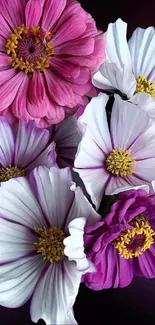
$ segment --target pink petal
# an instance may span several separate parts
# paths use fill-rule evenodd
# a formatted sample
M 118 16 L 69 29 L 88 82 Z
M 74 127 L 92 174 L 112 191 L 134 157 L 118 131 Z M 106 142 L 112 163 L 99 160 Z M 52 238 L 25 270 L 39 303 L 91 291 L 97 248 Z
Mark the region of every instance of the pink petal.
M 43 102 L 45 94 L 45 88 L 43 76 L 41 75 L 40 71 L 34 71 L 32 78 L 29 83 L 29 90 L 28 94 L 30 103 L 33 105 L 38 105 L 38 104 Z
M 66 78 L 77 78 L 79 76 L 80 72 L 80 68 L 79 66 L 72 63 L 62 58 L 57 57 L 53 57 L 50 62 L 52 67 L 61 75 Z
M 53 27 L 59 18 L 63 11 L 66 5 L 66 0 L 58 0 L 60 1 L 54 0 L 46 0 L 45 4 L 44 9 L 43 17 L 41 27 L 48 31 L 52 30 L 53 28 Z
M 51 100 L 49 100 L 50 105 L 46 114 L 47 119 L 50 121 L 50 124 L 56 124 L 62 121 L 65 117 L 65 112 L 63 107 L 58 105 Z
M 56 55 L 65 54 L 69 55 L 82 56 L 90 55 L 94 50 L 94 46 L 95 42 L 93 38 L 85 38 L 83 39 L 79 39 L 67 42 L 63 44 L 61 44 L 54 49 Z
M 6 20 L 5 20 L 1 14 L 0 15 L 0 37 L 1 35 L 4 39 L 5 37 L 5 41 L 6 43 L 6 39 L 11 38 L 10 37 L 10 36 L 12 32 L 12 31 L 9 25 Z
M 63 106 L 67 105 L 66 106 L 72 102 L 73 98 L 73 92 L 72 90 L 63 79 L 61 79 L 58 75 L 54 74 L 48 69 L 45 74 L 45 76 L 47 83 L 48 90 L 51 98 L 53 100 L 58 104 Z
M 83 85 L 87 83 L 89 81 L 90 77 L 90 70 L 88 68 L 84 67 L 80 67 L 80 74 L 75 78 L 71 80 L 68 80 L 70 79 L 66 77 L 66 79 L 72 83 L 73 84 L 77 85 L 81 85 L 81 84 Z
M 0 86 L 4 84 L 8 81 L 11 80 L 15 75 L 16 77 L 16 73 L 15 69 L 11 68 L 6 70 L 1 70 L 0 73 Z
M 5 19 L 11 27 L 13 30 L 18 26 L 20 26 L 25 23 L 24 11 L 26 3 L 26 0 L 16 0 L 12 1 L 6 0 L 1 0 L 0 7 L 0 12 Z
M 1 53 L 0 54 L 0 68 L 4 68 L 2 69 L 7 68 L 10 66 L 9 60 L 9 56 L 7 54 Z
M 16 96 L 12 104 L 12 111 L 15 116 L 20 119 L 21 118 L 26 121 L 33 118 L 29 115 L 29 114 L 27 110 L 27 95 L 29 84 L 29 77 L 25 74 L 23 72 L 23 78 L 22 83 L 19 88 Z
M 16 137 L 15 153 L 15 157 L 14 159 L 15 165 L 19 166 L 22 168 L 24 168 L 34 161 L 34 159 L 45 149 L 47 144 L 49 140 L 49 131 L 45 129 L 38 129 L 33 121 L 29 121 L 29 123 L 25 123 L 24 121 L 20 120 Z
M 26 25 L 29 26 L 33 25 L 38 27 L 40 19 L 42 15 L 43 5 L 44 7 L 45 0 L 29 0 L 27 3 L 25 10 Z
M 35 119 L 45 117 L 46 114 L 49 107 L 49 101 L 47 97 L 45 97 L 43 102 L 36 105 L 31 104 L 28 100 L 27 103 L 27 111 L 29 115 L 30 113 L 31 118 Z
M 81 34 L 83 34 L 86 29 L 86 24 L 84 20 L 81 16 L 74 15 L 68 19 L 57 31 L 55 35 L 52 39 L 53 45 L 54 43 L 54 48 L 58 46 L 63 43 L 65 43 L 81 36 Z
M 2 110 L 8 107 L 13 101 L 22 83 L 24 78 L 24 73 L 22 72 L 20 72 L 14 76 L 9 80 L 2 85 L 0 87 L 0 101 L 1 105 L 0 106 L 0 110 Z

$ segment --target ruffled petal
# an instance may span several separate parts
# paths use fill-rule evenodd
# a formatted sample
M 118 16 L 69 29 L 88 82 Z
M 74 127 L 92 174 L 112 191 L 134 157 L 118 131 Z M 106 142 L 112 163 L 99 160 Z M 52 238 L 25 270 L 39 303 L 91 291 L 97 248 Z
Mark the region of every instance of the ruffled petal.
M 0 216 L 5 219 L 9 221 L 17 223 L 32 229 L 36 226 L 42 227 L 46 225 L 42 212 L 37 200 L 31 187 L 27 179 L 23 177 L 13 178 L 6 182 L 1 183 L 0 192 L 0 198 L 1 196 L 0 205 Z
M 22 168 L 24 168 L 34 161 L 34 159 L 38 157 L 40 153 L 44 150 L 49 140 L 50 135 L 48 130 L 44 129 L 41 129 L 37 128 L 35 122 L 31 121 L 27 123 L 23 122 L 25 121 L 20 120 L 19 122 L 18 129 L 16 137 L 15 151 L 15 155 L 14 162 L 15 160 L 15 165 L 19 166 Z
M 53 263 L 48 269 L 44 275 L 37 284 L 34 294 L 32 298 L 31 307 L 31 317 L 33 322 L 37 322 L 41 318 L 45 321 L 47 325 L 64 324 L 77 324 L 74 318 L 72 307 L 74 303 L 78 290 L 80 283 L 80 272 L 76 271 L 76 267 L 74 263 L 65 259 L 60 263 Z
M 56 168 L 52 167 L 50 170 L 44 167 L 39 167 L 34 169 L 34 170 L 30 175 L 30 181 L 35 191 L 41 206 L 44 214 L 48 221 L 50 226 L 56 226 L 62 229 L 64 229 L 67 217 L 74 198 L 74 195 L 70 188 L 72 180 L 71 173 L 69 168 L 61 169 Z
M 0 304 L 5 307 L 14 308 L 18 307 L 22 305 L 30 298 L 32 294 L 43 269 L 44 265 L 41 260 L 39 255 L 25 258 L 0 266 Z

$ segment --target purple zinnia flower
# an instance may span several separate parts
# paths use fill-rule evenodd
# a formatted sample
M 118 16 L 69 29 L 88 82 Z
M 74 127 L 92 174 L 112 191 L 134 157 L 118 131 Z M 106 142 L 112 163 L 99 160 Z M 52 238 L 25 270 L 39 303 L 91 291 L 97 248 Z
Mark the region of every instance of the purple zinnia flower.
M 106 113 L 106 107 L 109 97 L 105 94 L 101 94 L 97 97 L 93 98 L 86 108 L 79 120 L 83 136 L 81 143 L 80 142 L 75 162 L 76 172 L 78 172 L 84 183 L 88 192 L 97 208 L 99 207 L 103 194 L 110 195 L 123 186 L 136 186 L 144 184 L 148 184 L 155 179 L 155 124 L 154 120 L 150 118 L 146 112 L 136 105 L 123 100 L 116 94 L 115 99 L 112 109 L 110 124 L 109 129 Z
M 86 221 L 90 224 L 97 221 L 100 217 L 93 209 L 91 205 L 84 196 L 80 188 L 76 188 L 72 181 L 71 174 L 69 168 L 61 169 L 53 167 L 50 170 L 41 166 L 34 169 L 28 178 L 24 177 L 15 178 L 3 183 L 0 189 L 0 300 L 0 304 L 7 307 L 14 308 L 21 306 L 32 296 L 31 309 L 31 317 L 33 322 L 37 322 L 41 317 L 48 324 L 76 324 L 72 309 L 78 290 L 80 284 L 81 274 L 90 267 L 84 252 L 83 238 L 84 228 Z M 67 239 L 69 232 L 71 236 Z
M 151 278 L 155 277 L 155 195 L 149 196 L 142 188 L 137 190 L 130 190 L 119 194 L 118 199 L 111 207 L 111 211 L 106 217 L 104 221 L 97 222 L 96 224 L 86 227 L 85 232 L 85 250 L 88 257 L 95 265 L 96 269 L 96 273 L 88 273 L 82 277 L 87 286 L 95 290 L 112 287 L 124 287 L 130 284 L 134 275 L 143 276 L 147 278 Z

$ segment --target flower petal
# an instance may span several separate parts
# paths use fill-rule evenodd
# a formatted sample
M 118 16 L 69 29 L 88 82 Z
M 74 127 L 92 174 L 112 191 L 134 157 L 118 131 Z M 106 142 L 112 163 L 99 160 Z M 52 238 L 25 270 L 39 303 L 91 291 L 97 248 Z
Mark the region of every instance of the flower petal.
M 41 318 L 45 321 L 47 325 L 64 324 L 77 324 L 74 318 L 72 309 L 78 290 L 80 282 L 80 272 L 77 272 L 74 262 L 69 262 L 66 258 L 60 263 L 53 263 L 48 269 L 44 275 L 37 284 L 36 289 L 32 298 L 31 307 L 31 317 L 33 322 L 37 322 Z
M 24 11 L 26 3 L 26 0 L 15 0 L 12 2 L 8 0 L 1 0 L 0 7 L 0 12 L 5 19 L 11 27 L 14 30 L 16 26 L 20 26 L 25 23 Z
M 29 89 L 29 100 L 31 104 L 36 105 L 43 102 L 43 101 L 45 94 L 45 89 L 44 80 L 40 72 L 41 71 L 34 71 L 32 78 L 31 80 L 30 78 Z
M 108 29 L 106 35 L 106 52 L 108 61 L 116 64 L 118 68 L 122 68 L 123 64 L 124 65 L 131 71 L 132 71 L 131 60 L 130 54 L 127 42 L 126 37 L 127 24 L 119 18 L 115 23 L 111 23 L 108 25 Z
M 141 74 L 142 76 L 149 77 L 149 79 L 155 79 L 155 71 L 154 58 L 153 60 L 155 49 L 155 31 L 154 27 L 148 27 L 147 29 L 137 28 L 132 35 L 132 36 L 129 41 L 129 48 L 131 56 L 133 69 L 135 76 L 137 77 Z
M 0 117 L 0 155 L 0 165 L 4 166 L 2 167 L 7 167 L 12 164 L 14 155 L 14 149 L 15 151 L 14 144 L 14 137 L 12 129 L 6 118 Z
M 119 264 L 119 286 L 122 288 L 128 286 L 131 282 L 133 278 L 133 261 L 130 259 L 126 259 L 122 257 L 118 256 Z
M 36 236 L 27 228 L 21 225 L 19 225 L 15 223 L 7 221 L 1 218 L 0 219 L 0 263 L 4 263 L 12 261 L 23 257 L 31 254 L 36 251 L 36 246 L 33 244 L 36 240 Z
M 154 245 L 153 245 L 146 251 L 142 253 L 144 254 L 139 255 L 135 262 L 136 274 L 138 271 L 138 274 L 147 278 L 154 278 L 155 276 L 155 270 L 154 266 L 155 260 L 155 252 Z
M 120 147 L 124 149 L 130 149 L 131 146 L 134 142 L 141 134 L 144 131 L 148 124 L 149 120 L 148 114 L 141 110 L 138 106 L 122 100 L 118 95 L 115 95 L 115 102 L 114 102 L 112 111 L 110 127 L 113 145 L 115 149 L 119 149 L 117 148 Z M 134 121 L 133 118 L 133 114 L 134 116 Z
M 37 200 L 33 192 L 27 179 L 23 177 L 13 178 L 6 182 L 1 183 L 0 192 L 0 198 L 1 196 L 0 205 L 0 216 L 5 219 L 9 221 L 14 222 L 32 229 L 36 226 L 42 227 L 46 225 L 43 215 Z
M 74 198 L 74 194 L 70 189 L 72 179 L 70 169 L 68 168 L 63 169 L 59 169 L 52 167 L 49 171 L 46 167 L 39 167 L 34 169 L 34 170 L 30 175 L 30 181 L 35 190 L 44 214 L 49 222 L 49 225 L 58 227 L 64 229 L 68 212 L 72 203 Z
M 42 15 L 43 5 L 44 7 L 45 0 L 29 0 L 26 5 L 25 11 L 26 25 L 27 26 L 32 26 L 30 25 L 37 26 L 39 25 L 39 23 L 40 19 Z
M 9 25 L 2 15 L 0 13 L 0 36 L 2 36 L 5 40 L 4 40 L 6 44 L 6 40 L 6 39 L 10 38 L 10 36 L 12 32 L 12 31 Z M 4 49 L 5 51 L 5 46 Z M 9 60 L 9 55 L 8 58 Z
M 45 4 L 44 9 L 43 17 L 41 27 L 48 31 L 52 30 L 54 25 L 61 15 L 66 5 L 66 0 L 58 0 L 60 1 L 54 0 L 46 0 Z
M 34 159 L 34 160 L 26 169 L 27 171 L 31 171 L 33 169 L 38 166 L 44 166 L 48 168 L 52 167 L 53 166 L 57 167 L 56 160 L 56 154 L 55 147 L 56 147 L 54 142 L 53 142 L 41 153 L 40 153 L 38 157 Z
M 33 257 L 24 258 L 20 260 L 9 263 L 5 265 L 0 265 L 0 304 L 5 307 L 14 308 L 18 307 L 22 305 L 29 299 L 32 294 L 43 269 L 44 265 L 41 260 L 39 256 L 31 256 Z
M 19 166 L 22 168 L 24 168 L 34 161 L 34 159 L 38 157 L 40 153 L 44 150 L 49 140 L 49 135 L 50 137 L 49 131 L 45 129 L 41 129 L 37 128 L 35 122 L 31 121 L 27 123 L 23 122 L 25 121 L 20 120 L 16 137 L 15 152 L 15 157 L 14 162 L 15 160 L 15 165 Z

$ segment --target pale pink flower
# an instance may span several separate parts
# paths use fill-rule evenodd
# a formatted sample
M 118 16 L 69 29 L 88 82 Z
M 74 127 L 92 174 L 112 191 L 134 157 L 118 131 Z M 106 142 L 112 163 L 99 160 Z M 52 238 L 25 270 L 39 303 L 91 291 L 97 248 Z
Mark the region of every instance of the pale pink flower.
M 72 114 L 76 109 L 77 104 L 85 104 L 86 97 L 84 96 L 92 90 L 91 77 L 91 72 L 96 70 L 103 61 L 104 57 L 104 39 L 102 34 L 96 28 L 95 22 L 91 16 L 81 8 L 81 6 L 76 0 L 18 0 L 14 1 L 0 0 L 0 104 L 0 114 L 6 116 L 10 119 L 17 118 L 22 119 L 26 121 L 35 119 L 39 127 L 46 127 L 59 122 L 65 118 L 65 112 Z

